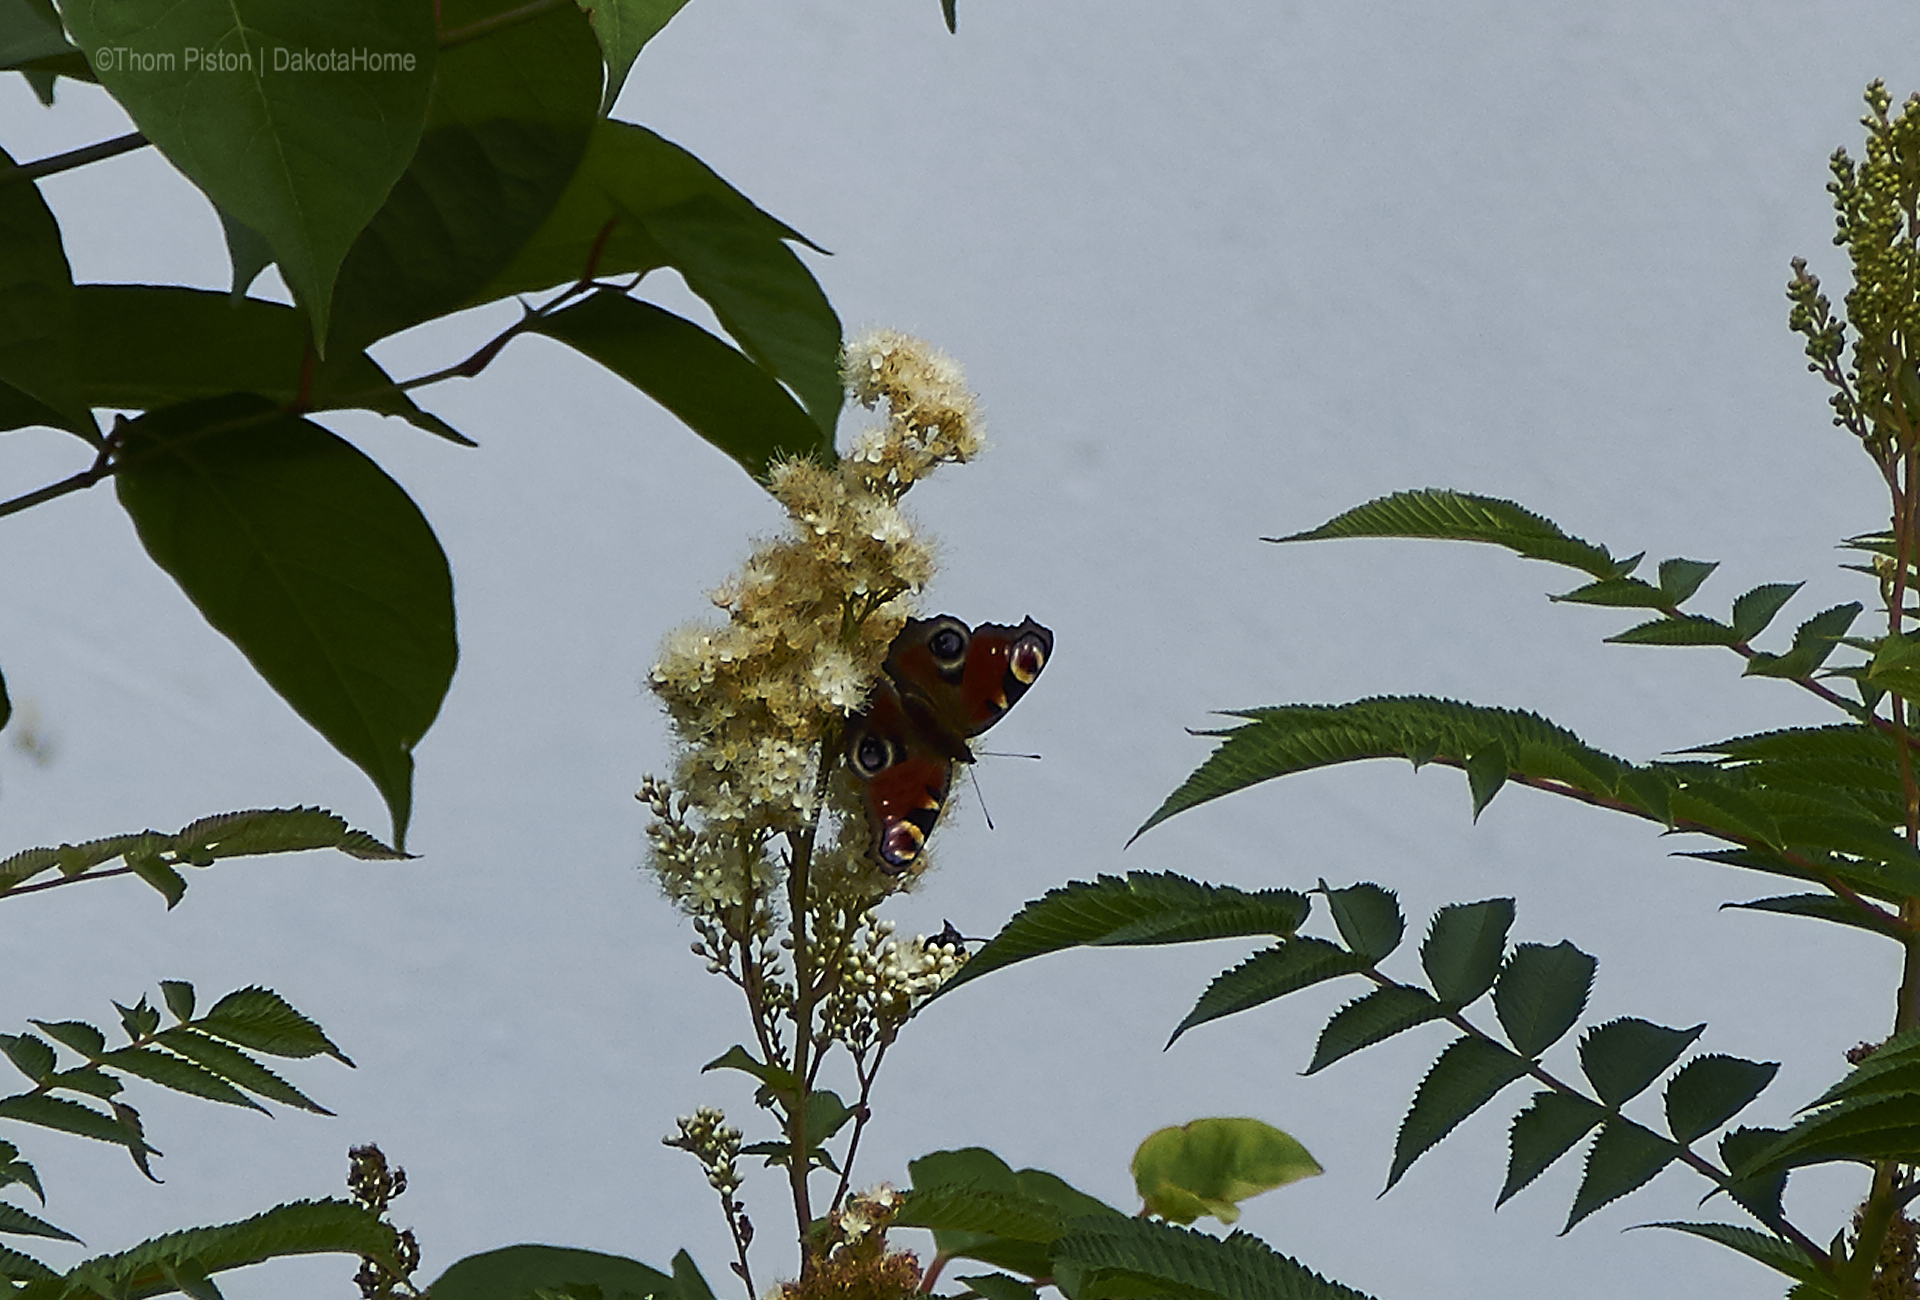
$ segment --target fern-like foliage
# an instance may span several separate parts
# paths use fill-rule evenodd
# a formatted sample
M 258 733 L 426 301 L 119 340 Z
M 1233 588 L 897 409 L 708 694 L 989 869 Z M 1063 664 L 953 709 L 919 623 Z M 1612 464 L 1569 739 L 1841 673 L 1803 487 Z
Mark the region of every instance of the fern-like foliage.
M 1223 1240 L 1186 1228 L 1148 1220 L 1131 1218 L 1082 1221 L 1053 1245 L 1052 1257 L 1057 1276 L 1070 1294 L 1141 1295 L 1169 1294 L 1207 1300 L 1370 1300 L 1364 1293 L 1328 1280 L 1242 1231 Z

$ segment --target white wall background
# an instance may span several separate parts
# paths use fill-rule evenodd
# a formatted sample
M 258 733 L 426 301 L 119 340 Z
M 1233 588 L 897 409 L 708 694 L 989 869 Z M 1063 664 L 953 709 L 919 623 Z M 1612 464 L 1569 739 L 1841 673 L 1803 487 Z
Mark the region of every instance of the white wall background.
M 1217 708 L 1419 691 L 1536 709 L 1633 758 L 1823 715 L 1788 685 L 1740 681 L 1731 655 L 1600 646 L 1621 618 L 1544 601 L 1569 578 L 1488 549 L 1368 542 L 1277 549 L 1259 542 L 1395 488 L 1444 484 L 1516 498 L 1613 549 L 1726 560 L 1708 591 L 1722 603 L 1758 581 L 1812 579 L 1783 622 L 1866 592 L 1831 547 L 1882 518 L 1867 464 L 1835 430 L 1784 326 L 1787 258 L 1800 252 L 1842 284 L 1822 188 L 1828 151 L 1856 141 L 1864 82 L 1920 87 L 1920 12 L 1905 3 L 1123 3 L 962 0 L 960 37 L 946 36 L 932 0 L 697 0 L 643 56 L 619 110 L 677 140 L 838 255 L 815 265 L 846 322 L 916 329 L 963 360 L 989 411 L 996 452 L 913 493 L 946 561 L 927 606 L 975 620 L 1038 616 L 1059 638 L 1047 680 L 992 739 L 1046 761 L 981 765 L 998 831 L 963 807 L 939 836 L 939 870 L 897 911 L 903 930 L 988 932 L 1044 887 L 1105 871 L 1166 869 L 1254 887 L 1374 878 L 1398 889 L 1417 927 L 1442 902 L 1517 894 L 1519 939 L 1571 939 L 1603 959 L 1592 1011 L 1711 1026 L 1702 1047 L 1786 1063 L 1754 1119 L 1778 1123 L 1840 1072 L 1844 1047 L 1885 1033 L 1896 965 L 1890 944 L 1715 907 L 1772 891 L 1765 880 L 1678 858 L 1649 829 L 1511 789 L 1472 827 L 1459 775 L 1376 764 L 1282 782 L 1181 817 L 1122 853 L 1127 835 L 1208 750 L 1183 732 Z M 430 1275 L 465 1253 L 525 1239 L 587 1245 L 662 1262 L 685 1244 L 724 1290 L 726 1237 L 692 1161 L 657 1144 L 675 1115 L 714 1100 L 750 1117 L 742 1084 L 696 1071 L 745 1031 L 729 992 L 684 952 L 689 933 L 642 876 L 637 777 L 666 764 L 663 724 L 640 682 L 658 641 L 779 519 L 748 479 L 627 388 L 552 343 L 521 340 L 479 381 L 429 390 L 426 401 L 485 445 L 465 452 L 391 421 L 334 419 L 424 504 L 455 565 L 464 658 L 443 715 L 421 749 L 413 864 L 374 866 L 321 855 L 219 867 L 170 915 L 138 884 L 81 886 L 7 904 L 5 1019 L 92 1017 L 178 976 L 210 995 L 260 980 L 319 1018 L 360 1065 L 292 1071 L 338 1118 L 251 1116 L 145 1091 L 164 1187 L 78 1139 L 32 1137 L 55 1218 L 102 1248 L 341 1187 L 348 1144 L 377 1139 L 413 1176 L 397 1218 L 418 1228 Z M 1348 990 L 1330 987 L 1160 1045 L 1207 980 L 1246 947 L 1071 954 L 1017 968 L 957 995 L 911 1028 L 885 1074 L 862 1172 L 897 1179 L 918 1152 L 980 1142 L 1127 1205 L 1129 1152 L 1151 1128 L 1205 1114 L 1257 1114 L 1301 1136 L 1328 1174 L 1248 1204 L 1245 1225 L 1314 1267 L 1383 1298 L 1779 1295 L 1775 1275 L 1703 1242 L 1627 1226 L 1693 1216 L 1704 1185 L 1679 1171 L 1556 1238 L 1579 1173 L 1572 1160 L 1494 1215 L 1514 1094 L 1471 1121 L 1378 1202 L 1400 1113 L 1445 1035 L 1429 1028 L 1302 1079 L 1314 1032 Z M 104 488 L 0 522 L 0 665 L 51 759 L 0 744 L 0 846 L 183 824 L 212 810 L 317 801 L 383 831 L 373 790 L 290 714 L 147 561 Z M 149 150 L 47 181 L 80 279 L 226 283 L 217 222 L 186 184 Z M 127 129 L 105 97 L 67 83 L 45 113 L 15 77 L 0 85 L 0 145 L 29 159 Z M 440 366 L 497 328 L 509 307 L 396 338 L 380 354 L 398 374 Z M 25 491 L 85 463 L 71 438 L 23 431 L 6 437 L 0 491 Z M 350 1296 L 348 1264 L 281 1265 L 222 1283 L 233 1298 Z M 1859 1179 L 1803 1174 L 1788 1205 L 1822 1238 L 1838 1226 Z M 776 1176 L 749 1181 L 766 1283 L 788 1259 Z

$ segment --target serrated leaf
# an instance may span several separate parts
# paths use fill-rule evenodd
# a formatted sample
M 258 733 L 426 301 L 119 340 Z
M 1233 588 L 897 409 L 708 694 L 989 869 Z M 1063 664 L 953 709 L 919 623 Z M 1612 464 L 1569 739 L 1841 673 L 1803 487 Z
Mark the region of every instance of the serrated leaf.
M 10 1119 L 126 1147 L 137 1155 L 144 1152 L 159 1153 L 145 1144 L 139 1133 L 122 1120 L 118 1113 L 105 1114 L 79 1102 L 44 1095 L 19 1094 L 0 1099 L 0 1119 Z
M 1552 1091 L 1536 1092 L 1529 1106 L 1515 1117 L 1509 1132 L 1510 1157 L 1507 1176 L 1495 1206 L 1505 1202 L 1537 1178 L 1605 1118 L 1605 1110 L 1581 1096 Z
M 1726 908 L 1772 912 L 1823 920 L 1866 930 L 1903 942 L 1897 917 L 1877 909 L 1864 909 L 1852 903 L 1829 894 L 1802 894 L 1763 898 L 1741 903 L 1721 904 Z
M 1456 1040 L 1444 1050 L 1420 1085 L 1398 1132 L 1393 1162 L 1385 1190 L 1391 1190 L 1412 1163 L 1528 1069 L 1528 1061 L 1488 1039 L 1468 1036 Z
M 1223 1240 L 1189 1229 L 1143 1219 L 1076 1221 L 1072 1231 L 1054 1243 L 1051 1253 L 1057 1270 L 1071 1267 L 1083 1280 L 1076 1294 L 1114 1296 L 1174 1296 L 1226 1300 L 1370 1300 L 1364 1294 L 1326 1279 L 1246 1233 L 1236 1232 Z
M 0 1035 L 0 1049 L 14 1066 L 22 1072 L 30 1082 L 39 1083 L 54 1071 L 56 1064 L 55 1050 L 39 1038 L 29 1035 Z
M 302 1058 L 325 1054 L 349 1066 L 353 1064 L 313 1021 L 301 1014 L 276 993 L 257 985 L 227 994 L 193 1025 L 202 1032 L 238 1045 L 281 1057 Z
M 1514 900 L 1505 898 L 1447 906 L 1435 914 L 1421 949 L 1422 964 L 1439 1000 L 1453 1008 L 1465 1007 L 1493 987 L 1501 968 L 1506 939 L 1514 917 Z
M 1350 950 L 1368 962 L 1376 964 L 1395 951 L 1404 935 L 1405 923 L 1395 893 L 1370 882 L 1363 882 L 1337 890 L 1327 889 L 1323 880 L 1321 885 L 1337 928 Z
M 1474 541 L 1500 545 L 1524 557 L 1570 566 L 1602 579 L 1621 577 L 1632 567 L 1613 558 L 1605 549 L 1570 536 L 1549 520 L 1507 500 L 1437 489 L 1393 493 L 1349 510 L 1315 529 L 1266 541 L 1284 542 L 1357 537 L 1421 538 Z
M 915 1191 L 934 1194 L 948 1187 L 990 1192 L 1009 1197 L 1028 1210 L 1055 1215 L 1065 1222 L 1092 1216 L 1123 1217 L 1120 1212 L 1044 1171 L 1026 1168 L 1016 1173 L 1001 1158 L 980 1147 L 931 1153 L 908 1163 Z M 1048 1276 L 1050 1269 L 1045 1243 L 956 1227 L 935 1228 L 935 1247 L 944 1255 L 968 1258 L 1031 1277 Z M 984 1210 L 962 1207 L 962 1212 L 970 1215 Z
M 1660 608 L 1671 603 L 1660 589 L 1638 578 L 1624 577 L 1598 580 L 1550 598 L 1556 602 L 1587 604 L 1606 607 L 1644 608 Z
M 1900 1163 L 1920 1163 L 1920 1096 L 1910 1090 L 1887 1095 L 1851 1098 L 1832 1105 L 1802 1119 L 1772 1144 L 1750 1155 L 1733 1173 L 1741 1179 L 1753 1178 L 1771 1171 L 1837 1161 L 1896 1161 Z
M 1792 650 L 1783 655 L 1760 653 L 1748 660 L 1744 675 L 1792 678 L 1809 677 L 1815 673 L 1832 653 L 1862 610 L 1860 603 L 1847 603 L 1821 612 L 1802 623 L 1795 633 Z
M 1464 766 L 1469 785 L 1473 816 L 1476 820 L 1508 780 L 1512 764 L 1504 747 L 1497 744 L 1485 745 L 1467 756 Z
M 1733 1199 L 1763 1221 L 1778 1221 L 1782 1216 L 1782 1195 L 1789 1172 L 1783 1168 L 1774 1168 L 1758 1174 L 1734 1178 L 1725 1189 Z M 1784 1135 L 1782 1130 L 1744 1127 L 1723 1133 L 1719 1146 L 1722 1162 L 1729 1171 L 1737 1171 L 1776 1143 Z
M 160 1033 L 156 1038 L 159 1043 L 225 1079 L 257 1095 L 318 1114 L 331 1115 L 331 1111 L 319 1105 L 272 1071 L 237 1049 L 185 1026 L 176 1026 Z
M 1867 680 L 1880 688 L 1907 696 L 1920 695 L 1920 643 L 1906 635 L 1889 635 L 1880 640 L 1867 671 Z
M 1650 620 L 1604 639 L 1610 644 L 1683 646 L 1722 646 L 1735 644 L 1740 640 L 1734 629 L 1707 616 L 1691 614 Z
M 1257 953 L 1235 967 L 1216 977 L 1169 1039 L 1169 1045 L 1189 1029 L 1212 1020 L 1249 1009 L 1282 996 L 1338 976 L 1358 972 L 1366 967 L 1366 961 L 1327 941 L 1310 937 L 1297 937 L 1280 946 Z
M 1718 562 L 1708 562 L 1679 558 L 1672 558 L 1659 563 L 1658 572 L 1660 589 L 1670 605 L 1680 605 L 1695 594 L 1707 577 L 1719 567 Z
M 101 1031 L 88 1023 L 76 1021 L 46 1022 L 35 1020 L 31 1022 L 50 1038 L 89 1059 L 97 1059 L 105 1049 L 105 1039 Z
M 1446 1014 L 1446 1007 L 1421 990 L 1405 986 L 1391 985 L 1374 990 L 1337 1011 L 1320 1033 L 1312 1060 L 1305 1073 L 1315 1073 L 1348 1054 Z
M 1579 1050 L 1582 1067 L 1599 1100 L 1615 1109 L 1647 1088 L 1704 1032 L 1704 1024 L 1685 1030 L 1660 1026 L 1637 1018 L 1623 1017 L 1590 1029 L 1581 1040 Z
M 43 1220 L 8 1202 L 0 1201 L 0 1233 L 36 1236 L 78 1243 L 81 1239 Z
M 996 1238 L 1040 1244 L 1051 1243 L 1065 1232 L 1067 1220 L 1055 1207 L 1019 1193 L 965 1185 L 938 1185 L 924 1189 L 916 1187 L 907 1193 L 893 1219 L 893 1225 L 982 1234 Z
M 1731 614 L 1732 625 L 1742 642 L 1749 642 L 1766 628 L 1787 602 L 1805 583 L 1762 584 L 1743 594 L 1733 604 Z
M 518 1245 L 469 1256 L 450 1265 L 427 1289 L 433 1300 L 524 1300 L 539 1289 L 557 1290 L 569 1286 L 598 1286 L 605 1300 L 682 1300 L 673 1277 L 632 1259 L 591 1251 L 542 1245 Z
M 1585 1172 L 1562 1234 L 1571 1230 L 1579 1221 L 1614 1200 L 1642 1186 L 1683 1153 L 1681 1148 L 1640 1126 L 1621 1119 L 1608 1118 L 1589 1152 Z
M 111 1099 L 124 1091 L 124 1085 L 117 1079 L 104 1073 L 96 1066 L 88 1065 L 59 1072 L 49 1076 L 45 1082 L 49 1088 L 77 1091 L 106 1100 Z
M 1498 978 L 1493 998 L 1496 1014 L 1511 1043 L 1524 1056 L 1535 1059 L 1573 1026 L 1587 1002 L 1598 961 L 1565 941 L 1551 947 L 1537 944 L 1517 944 Z
M 153 1033 L 158 1027 L 160 1019 L 159 1013 L 151 1007 L 144 996 L 134 1007 L 128 1007 L 118 1003 L 113 1004 L 119 1014 L 123 1030 L 131 1041 L 142 1039 Z
M 962 1275 L 957 1279 L 968 1286 L 973 1294 L 985 1300 L 1037 1300 L 1037 1290 L 1032 1284 L 1002 1273 L 979 1275 Z
M 1704 1055 L 1689 1062 L 1670 1080 L 1665 1093 L 1665 1109 L 1671 1134 L 1685 1146 L 1724 1124 L 1754 1099 L 1767 1086 L 1779 1069 L 1778 1063 L 1758 1063 L 1726 1055 Z
M 163 896 L 170 911 L 186 893 L 187 883 L 179 873 L 155 855 L 129 854 L 126 860 L 134 875 L 152 887 Z
M 1031 957 L 1079 946 L 1131 946 L 1189 942 L 1202 939 L 1264 935 L 1289 937 L 1308 914 L 1308 899 L 1293 890 L 1277 889 L 1254 891 L 1203 884 L 1172 873 L 1132 872 L 1123 877 L 1103 875 L 1092 882 L 1073 881 L 1026 905 L 942 987 L 942 994 L 970 980 Z
M 72 0 L 62 9 L 66 24 L 103 84 L 167 158 L 213 200 L 267 240 L 287 282 L 314 323 L 315 338 L 325 339 L 335 279 L 350 247 L 400 178 L 419 143 L 436 71 L 435 11 L 422 0 L 398 5 L 372 0 L 315 7 L 292 0 L 201 0 L 157 6 L 111 5 L 94 0 Z M 377 52 L 389 66 L 361 66 L 315 75 L 272 75 L 266 65 L 273 50 Z M 245 63 L 226 75 L 182 66 L 181 75 L 152 75 L 114 54 L 124 50 L 184 52 L 183 59 L 210 51 Z
M 1830 1281 L 1811 1257 L 1797 1245 L 1770 1234 L 1723 1223 L 1655 1222 L 1636 1226 L 1664 1228 L 1694 1235 L 1732 1249 L 1785 1275 L 1810 1284 L 1830 1285 Z
M 107 1054 L 103 1059 L 103 1065 L 183 1093 L 265 1112 L 264 1108 L 214 1073 L 186 1059 L 149 1048 L 124 1048 Z
M 56 1279 L 59 1275 L 39 1260 L 5 1247 L 0 1247 L 0 1277 L 16 1281 L 30 1281 Z
M 192 984 L 186 981 L 162 980 L 161 985 L 164 1000 L 169 1011 L 177 1021 L 191 1020 L 195 1004 L 195 996 Z
M 1204 1214 L 1230 1225 L 1239 1219 L 1239 1202 L 1324 1171 L 1319 1164 L 1293 1136 L 1253 1118 L 1206 1118 L 1155 1131 L 1138 1146 L 1130 1165 L 1137 1190 L 1148 1211 L 1170 1221 L 1188 1225 Z
M 396 482 L 351 444 L 254 396 L 239 395 L 152 412 L 124 426 L 116 489 L 149 554 L 295 711 L 375 783 L 392 815 L 397 845 L 402 846 L 411 808 L 412 750 L 437 715 L 457 659 L 451 578 L 444 553 L 419 509 Z

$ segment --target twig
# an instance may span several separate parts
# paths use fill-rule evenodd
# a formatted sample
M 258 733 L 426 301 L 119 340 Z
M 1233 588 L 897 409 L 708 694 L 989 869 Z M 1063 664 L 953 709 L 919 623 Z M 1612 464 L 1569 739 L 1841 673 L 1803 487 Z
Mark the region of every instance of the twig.
M 0 170 L 0 187 L 27 182 L 146 147 L 150 142 L 144 134 L 136 131 L 59 154 Z

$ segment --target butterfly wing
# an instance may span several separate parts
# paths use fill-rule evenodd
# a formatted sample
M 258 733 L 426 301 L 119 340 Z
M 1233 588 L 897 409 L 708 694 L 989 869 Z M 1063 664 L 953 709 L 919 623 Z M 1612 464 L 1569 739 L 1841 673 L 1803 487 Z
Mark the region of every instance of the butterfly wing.
M 904 873 L 917 863 L 949 795 L 954 761 L 926 742 L 930 721 L 917 701 L 911 704 L 888 681 L 878 683 L 864 710 L 849 721 L 846 764 L 863 783 L 864 798 L 879 866 L 890 874 Z

